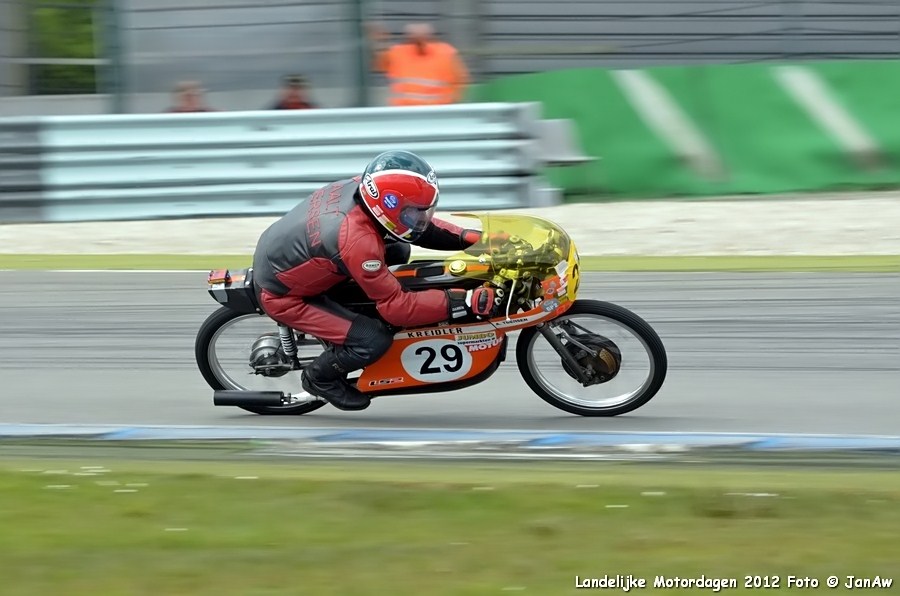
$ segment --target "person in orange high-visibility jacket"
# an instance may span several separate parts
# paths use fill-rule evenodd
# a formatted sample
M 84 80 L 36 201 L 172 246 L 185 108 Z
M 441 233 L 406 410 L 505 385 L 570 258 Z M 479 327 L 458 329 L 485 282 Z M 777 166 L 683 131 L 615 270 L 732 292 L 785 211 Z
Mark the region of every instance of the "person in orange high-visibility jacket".
M 394 106 L 451 104 L 461 100 L 469 81 L 469 73 L 456 49 L 448 43 L 434 39 L 432 28 L 426 24 L 411 24 L 406 27 L 406 42 L 386 47 L 387 32 L 379 26 L 373 26 L 369 31 L 375 46 L 374 69 L 387 75 L 389 85 L 388 104 Z

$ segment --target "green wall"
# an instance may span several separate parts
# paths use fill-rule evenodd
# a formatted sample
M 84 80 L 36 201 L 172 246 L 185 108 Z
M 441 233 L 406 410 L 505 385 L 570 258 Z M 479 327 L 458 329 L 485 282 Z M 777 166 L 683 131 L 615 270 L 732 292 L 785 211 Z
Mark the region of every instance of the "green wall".
M 698 66 L 648 69 L 641 71 L 664 89 L 669 97 L 697 128 L 724 167 L 724 175 L 714 178 L 694 170 L 670 148 L 664 137 L 642 118 L 608 69 L 577 69 L 501 78 L 472 88 L 470 101 L 541 102 L 544 118 L 569 118 L 575 123 L 582 151 L 601 160 L 587 165 L 548 169 L 547 176 L 568 193 L 631 196 L 695 196 L 729 194 L 753 194 L 900 187 L 900 61 L 851 61 L 796 64 L 810 70 L 825 89 L 826 100 L 837 105 L 875 141 L 876 155 L 861 155 L 846 147 L 784 88 L 775 73 L 779 65 L 767 64 Z

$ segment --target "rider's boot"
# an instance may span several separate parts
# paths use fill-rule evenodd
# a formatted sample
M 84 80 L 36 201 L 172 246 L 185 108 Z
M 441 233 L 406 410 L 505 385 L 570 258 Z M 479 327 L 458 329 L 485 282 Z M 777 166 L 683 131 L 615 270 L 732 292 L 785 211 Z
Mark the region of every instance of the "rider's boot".
M 334 406 L 341 410 L 354 411 L 366 409 L 371 403 L 371 399 L 346 381 L 346 376 L 349 371 L 342 366 L 332 348 L 324 352 L 306 367 L 301 374 L 301 381 L 303 389 L 312 395 L 323 398 Z

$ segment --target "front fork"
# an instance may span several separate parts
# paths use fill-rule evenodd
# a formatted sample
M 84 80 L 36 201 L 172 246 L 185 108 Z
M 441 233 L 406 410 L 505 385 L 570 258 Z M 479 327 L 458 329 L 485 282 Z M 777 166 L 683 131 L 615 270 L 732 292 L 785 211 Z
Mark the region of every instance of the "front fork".
M 565 337 L 567 341 L 573 343 L 591 354 L 596 356 L 595 351 L 583 345 L 572 337 L 567 331 L 551 324 L 540 323 L 537 328 L 554 349 L 578 376 L 578 380 L 585 385 L 591 381 L 591 375 L 575 358 L 562 342 L 560 336 Z

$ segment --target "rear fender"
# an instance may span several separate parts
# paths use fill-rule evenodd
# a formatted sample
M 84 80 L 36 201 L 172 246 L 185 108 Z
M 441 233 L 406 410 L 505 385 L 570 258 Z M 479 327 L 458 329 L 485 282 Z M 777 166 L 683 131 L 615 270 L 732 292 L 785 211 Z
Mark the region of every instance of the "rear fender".
M 235 311 L 248 314 L 256 312 L 261 313 L 252 278 L 252 268 L 233 271 L 223 269 L 210 271 L 208 278 L 208 291 L 212 298 L 222 305 Z

